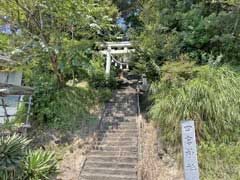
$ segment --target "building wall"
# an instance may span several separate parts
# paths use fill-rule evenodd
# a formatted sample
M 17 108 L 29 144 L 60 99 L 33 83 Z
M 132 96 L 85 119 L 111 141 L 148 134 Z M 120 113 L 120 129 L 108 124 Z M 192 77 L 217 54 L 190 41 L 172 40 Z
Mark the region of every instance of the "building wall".
M 2 83 L 6 83 L 20 86 L 22 82 L 22 72 L 0 72 L 0 82 Z M 4 100 L 5 104 L 7 104 L 7 111 L 8 115 L 15 115 L 17 112 L 18 103 L 21 97 L 19 96 L 10 96 L 6 97 L 2 97 Z M 2 101 L 0 101 L 0 116 L 4 116 L 5 114 L 5 113 L 4 109 L 2 105 Z M 4 123 L 4 117 L 0 117 L 0 123 Z M 13 117 L 9 118 L 11 119 L 15 118 Z

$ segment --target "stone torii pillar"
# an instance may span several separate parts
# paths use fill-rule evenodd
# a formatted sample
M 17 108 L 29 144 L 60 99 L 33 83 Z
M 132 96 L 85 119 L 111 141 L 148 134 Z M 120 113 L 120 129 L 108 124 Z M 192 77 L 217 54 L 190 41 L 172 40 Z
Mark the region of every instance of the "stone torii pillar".
M 107 47 L 106 58 L 106 79 L 109 79 L 110 75 L 111 65 L 111 46 L 109 46 Z

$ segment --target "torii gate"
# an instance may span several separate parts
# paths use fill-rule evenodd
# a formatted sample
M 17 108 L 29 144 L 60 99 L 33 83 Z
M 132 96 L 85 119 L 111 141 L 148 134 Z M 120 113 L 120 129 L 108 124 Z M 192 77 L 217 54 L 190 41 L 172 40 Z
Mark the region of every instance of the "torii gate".
M 112 62 L 116 64 L 114 65 L 119 65 L 122 70 L 125 65 L 126 70 L 127 68 L 128 70 L 129 66 L 126 58 L 124 63 L 115 59 L 113 55 L 118 54 L 128 54 L 132 52 L 135 52 L 135 49 L 132 49 L 132 42 L 128 41 L 124 41 L 122 42 L 110 42 L 100 43 L 100 46 L 106 48 L 106 50 L 99 51 L 101 52 L 99 53 L 106 55 L 106 69 L 105 74 L 106 72 L 106 77 L 107 79 L 110 75 L 111 65 Z

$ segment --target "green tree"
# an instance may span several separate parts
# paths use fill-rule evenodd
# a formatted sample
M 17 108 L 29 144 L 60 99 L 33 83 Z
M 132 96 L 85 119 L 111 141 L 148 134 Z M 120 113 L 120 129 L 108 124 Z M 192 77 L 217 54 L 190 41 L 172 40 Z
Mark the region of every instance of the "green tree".
M 96 102 L 98 98 L 94 98 L 90 95 L 95 91 L 91 89 L 82 89 L 74 87 L 69 87 L 69 81 L 78 82 L 85 80 L 91 82 L 92 73 L 96 47 L 95 46 L 96 42 L 112 39 L 119 30 L 115 23 L 118 15 L 118 11 L 116 7 L 111 1 L 107 0 L 98 1 L 92 0 L 47 0 L 2 0 L 0 3 L 0 25 L 10 24 L 11 34 L 5 34 L 0 32 L 1 39 L 0 46 L 0 51 L 10 55 L 14 60 L 19 61 L 22 66 L 20 67 L 24 73 L 24 83 L 35 88 L 33 99 L 33 118 L 38 122 L 59 122 L 55 124 L 63 126 L 71 127 L 73 122 L 80 124 L 80 121 L 87 121 L 88 119 L 86 115 L 89 110 L 89 99 Z M 71 100 L 77 95 L 76 101 Z M 68 112 L 61 116 L 61 112 Z M 81 120 L 79 113 L 84 117 Z
M 47 1 L 39 0 L 4 0 L 0 2 L 0 11 L 3 18 L 0 19 L 1 23 L 10 23 L 12 32 L 18 40 L 15 44 L 19 56 L 25 60 L 31 60 L 46 64 L 45 69 L 56 74 L 59 84 L 64 84 L 69 73 L 69 71 L 80 70 L 76 67 L 81 67 L 84 65 L 84 61 L 88 61 L 91 53 L 91 48 L 96 40 L 104 39 L 104 37 L 109 37 L 115 27 L 114 22 L 117 15 L 117 10 L 110 1 L 104 0 L 97 3 L 93 0 L 88 1 L 82 0 L 64 0 L 59 1 L 51 0 Z
M 144 0 L 113 0 L 113 2 L 118 8 L 121 15 L 121 17 L 125 19 L 126 23 L 127 26 L 133 28 L 133 29 L 137 29 L 137 28 L 141 27 L 141 21 L 139 20 L 139 16 L 141 8 L 141 6 Z
M 139 62 L 135 65 L 139 70 L 145 66 L 144 71 L 149 74 L 150 77 L 154 78 L 156 74 L 159 74 L 159 67 L 167 60 L 178 60 L 180 55 L 184 54 L 194 60 L 199 64 L 209 64 L 214 65 L 227 63 L 235 65 L 240 65 L 238 60 L 240 57 L 239 51 L 240 29 L 240 21 L 239 1 L 180 1 L 170 0 L 166 1 L 162 0 L 154 0 L 145 3 L 141 12 L 140 18 L 144 25 L 144 29 L 139 38 L 137 38 L 139 47 L 138 49 L 139 55 L 135 60 Z

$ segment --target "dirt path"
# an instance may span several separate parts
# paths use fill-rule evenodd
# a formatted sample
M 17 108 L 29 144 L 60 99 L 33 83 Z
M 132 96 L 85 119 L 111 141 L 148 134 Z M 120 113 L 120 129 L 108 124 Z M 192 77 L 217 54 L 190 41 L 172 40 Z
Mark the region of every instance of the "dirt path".
M 80 170 L 83 163 L 85 161 L 86 155 L 89 152 L 93 145 L 94 140 L 94 136 L 83 140 L 79 138 L 76 138 L 73 142 L 68 150 L 64 155 L 63 158 L 60 163 L 59 167 L 59 171 L 60 171 L 56 179 L 57 180 L 79 180 Z
M 140 164 L 140 166 L 142 174 L 142 179 L 145 180 L 184 180 L 183 177 L 182 171 L 178 168 L 176 161 L 166 154 L 162 154 L 158 152 L 162 149 L 156 145 L 158 140 L 157 137 L 157 132 L 153 125 L 149 123 L 150 124 L 144 123 L 142 143 L 143 158 Z

